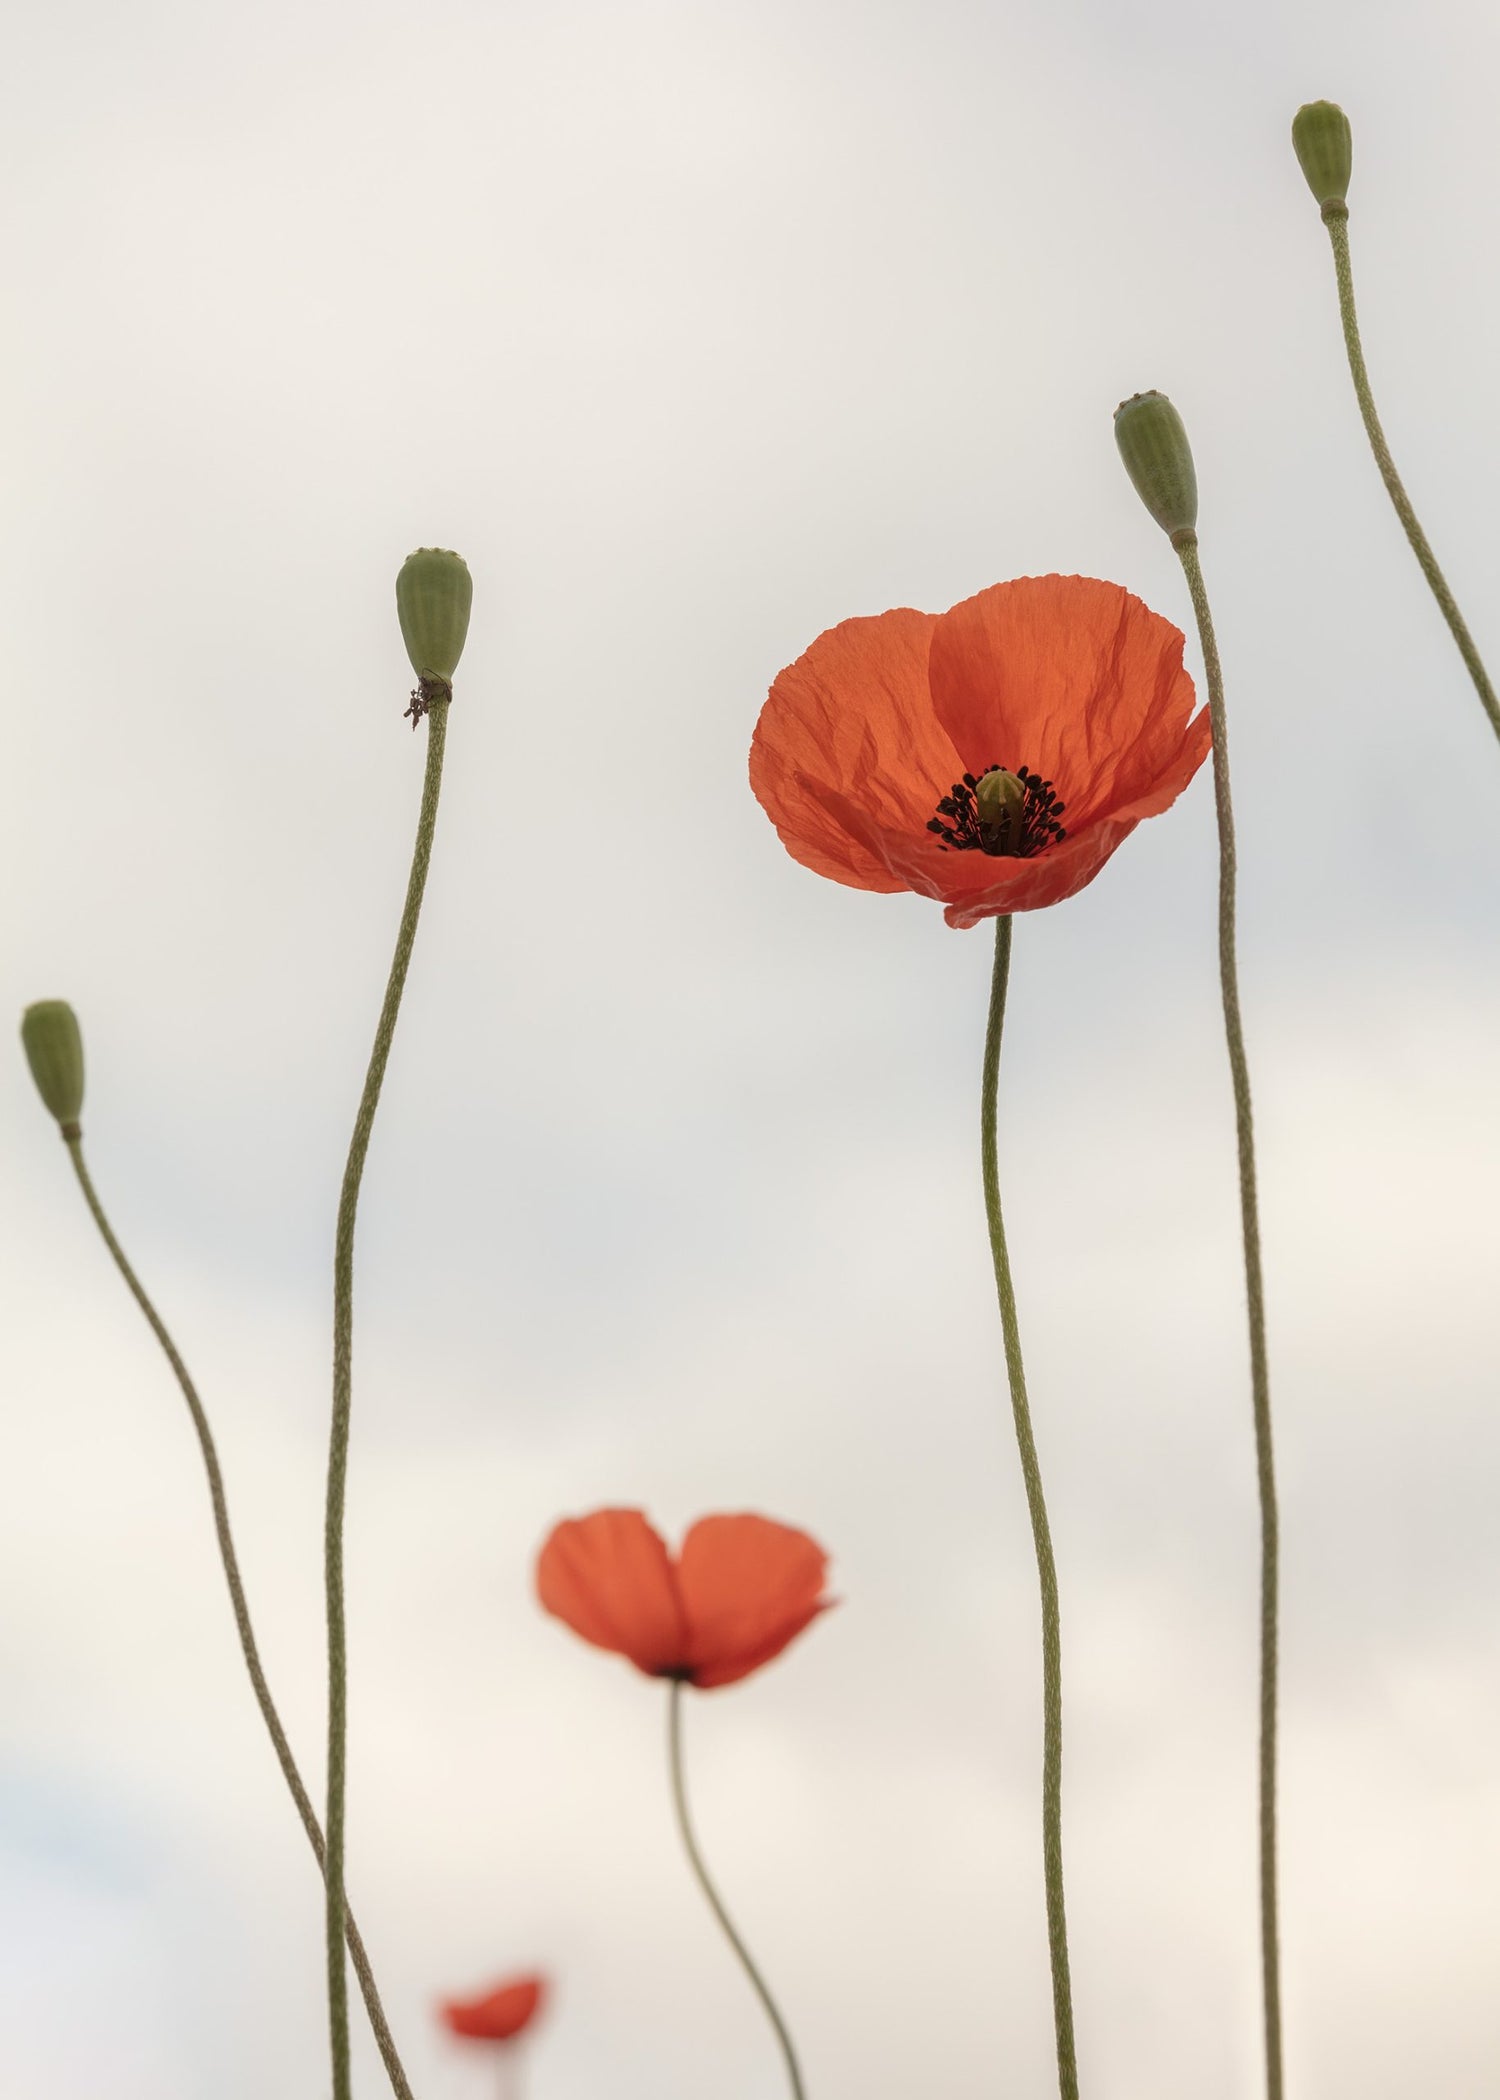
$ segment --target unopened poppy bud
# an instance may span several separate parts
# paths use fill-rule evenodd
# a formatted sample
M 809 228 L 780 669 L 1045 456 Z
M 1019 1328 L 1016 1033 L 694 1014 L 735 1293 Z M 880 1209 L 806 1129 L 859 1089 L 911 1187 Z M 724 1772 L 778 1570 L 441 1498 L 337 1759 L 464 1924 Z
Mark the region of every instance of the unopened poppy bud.
M 20 1033 L 31 1074 L 43 1101 L 67 1136 L 76 1134 L 84 1093 L 84 1063 L 80 1031 L 72 1007 L 64 1000 L 47 1000 L 28 1005 L 23 1014 Z
M 424 548 L 409 555 L 398 576 L 396 586 L 398 616 L 408 655 L 420 681 L 450 681 L 464 649 L 472 601 L 472 580 L 464 560 L 452 551 Z
M 1126 471 L 1147 509 L 1176 546 L 1195 533 L 1198 505 L 1195 469 L 1185 428 L 1177 411 L 1166 396 L 1154 390 L 1132 396 L 1118 407 L 1113 418 L 1116 440 Z
M 1292 139 L 1299 163 L 1313 195 L 1326 212 L 1343 207 L 1352 170 L 1352 134 L 1348 117 L 1338 105 L 1325 100 L 1302 105 L 1292 123 Z

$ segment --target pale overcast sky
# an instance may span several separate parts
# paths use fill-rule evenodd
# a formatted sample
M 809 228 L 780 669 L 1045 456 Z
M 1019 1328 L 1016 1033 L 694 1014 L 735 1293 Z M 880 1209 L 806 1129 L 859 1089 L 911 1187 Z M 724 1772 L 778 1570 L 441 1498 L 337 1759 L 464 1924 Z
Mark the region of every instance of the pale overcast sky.
M 476 583 L 427 909 L 368 1172 L 361 1228 L 349 1549 L 353 1726 L 349 1881 L 421 2100 L 485 2100 L 494 2080 L 436 2030 L 432 1999 L 535 1964 L 556 1979 L 527 2100 L 780 2100 L 774 2045 L 689 1879 L 668 1818 L 661 1690 L 542 1619 L 529 1594 L 533 1550 L 557 1515 L 638 1500 L 673 1530 L 710 1509 L 761 1508 L 823 1539 L 843 1604 L 761 1678 L 693 1702 L 688 1749 L 706 1849 L 802 2043 L 812 2100 L 1021 2100 L 1054 2092 L 1037 1831 L 1038 1613 L 979 1200 L 976 1106 L 990 945 L 920 900 L 843 891 L 792 864 L 747 790 L 744 753 L 770 678 L 836 620 L 1055 569 L 1114 578 L 1187 625 L 1178 566 L 1123 478 L 1109 424 L 1122 395 L 1161 386 L 1190 426 L 1229 692 L 1240 824 L 1244 994 L 1259 1118 L 1285 1546 L 1284 1924 L 1290 2100 L 1494 2100 L 1500 2052 L 1500 1490 L 1494 1192 L 1500 1172 L 1500 755 L 1377 483 L 1343 369 L 1327 241 L 1288 144 L 1297 104 L 1332 95 L 1355 124 L 1352 235 L 1372 370 L 1398 460 L 1482 646 L 1497 655 L 1498 23 L 1479 3 L 860 0 L 182 4 L 61 0 L 12 18 L 0 95 L 0 236 L 9 296 L 1 567 L 12 693 L 0 849 L 6 1000 L 70 997 L 88 1043 L 88 1150 L 104 1200 L 192 1363 L 217 1426 L 266 1663 L 315 1792 L 322 1794 L 321 1532 L 333 1203 L 402 893 L 421 777 L 391 585 L 415 544 L 461 549 Z M 1001 1159 L 1065 1611 L 1068 1891 L 1087 2100 L 1254 2100 L 1261 2088 L 1254 1896 L 1255 1518 L 1230 1107 L 1214 970 L 1214 848 L 1207 776 L 1072 902 L 1017 923 Z M 15 1043 L 0 1065 L 0 2090 L 18 2100 L 320 2100 L 327 2090 L 320 1888 L 243 1680 L 182 1399 L 97 1242 Z M 357 2012 L 360 2100 L 385 2090 Z

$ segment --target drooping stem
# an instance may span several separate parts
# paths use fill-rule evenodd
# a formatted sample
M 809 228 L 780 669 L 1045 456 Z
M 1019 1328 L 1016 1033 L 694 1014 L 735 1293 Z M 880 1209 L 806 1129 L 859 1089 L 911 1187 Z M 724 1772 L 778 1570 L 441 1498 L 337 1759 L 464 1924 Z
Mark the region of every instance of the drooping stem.
M 394 954 L 345 1167 L 337 1216 L 335 1255 L 333 1393 L 325 1523 L 325 1578 L 328 1639 L 328 1751 L 327 1774 L 326 1945 L 334 2100 L 351 2100 L 347 1992 L 344 1961 L 347 1690 L 346 1626 L 343 1587 L 343 1534 L 352 1387 L 353 1252 L 359 1188 L 414 941 L 429 864 L 439 799 L 451 689 L 424 694 L 428 731 L 427 762 L 413 858 Z
M 1261 1524 L 1260 1694 L 1259 1711 L 1259 1852 L 1264 2022 L 1268 2100 L 1283 2100 L 1277 1846 L 1278 1604 L 1279 1527 L 1275 1477 L 1250 1081 L 1241 1020 L 1236 953 L 1236 857 L 1222 672 L 1194 533 L 1184 532 L 1174 538 L 1192 599 L 1208 683 L 1220 862 L 1218 933 L 1222 1002 L 1235 1108 L 1254 1429 Z
M 1334 256 L 1342 327 L 1350 370 L 1364 426 L 1378 469 L 1414 553 L 1457 646 L 1493 730 L 1500 738 L 1500 703 L 1476 647 L 1397 472 L 1376 411 L 1363 354 L 1356 311 L 1349 246 L 1347 206 L 1334 199 L 1322 209 Z
M 208 1482 L 215 1531 L 239 1639 L 252 1688 L 281 1770 L 320 1869 L 325 1858 L 324 1835 L 303 1782 L 264 1673 L 252 1625 L 232 1533 L 220 1461 L 205 1410 L 183 1360 L 109 1224 L 84 1161 L 78 1126 L 63 1128 L 70 1158 L 90 1213 L 119 1272 L 166 1357 L 186 1401 L 197 1437 Z M 345 1927 L 347 1942 L 375 2038 L 397 2100 L 412 2100 L 412 2094 L 387 2021 L 364 1945 L 353 1916 L 345 1909 Z
M 669 1760 L 673 1800 L 677 1821 L 692 1871 L 713 1913 L 746 1974 L 774 2030 L 786 2066 L 793 2100 L 806 2100 L 797 2057 L 787 2027 L 765 1981 L 730 1918 L 707 1871 L 690 1818 L 683 1768 L 681 1716 L 682 1681 L 673 1679 L 669 1691 Z
M 1015 1296 L 1002 1214 L 998 1169 L 997 1120 L 998 1078 L 1012 939 L 1012 919 L 998 917 L 983 1068 L 981 1118 L 983 1187 L 1015 1429 L 1037 1561 L 1041 1602 L 1043 1681 L 1043 1859 L 1059 2086 L 1062 2100 L 1079 2100 L 1064 1890 L 1061 1807 L 1062 1771 L 1062 1692 L 1059 1599 L 1055 1561 L 1027 1393 Z

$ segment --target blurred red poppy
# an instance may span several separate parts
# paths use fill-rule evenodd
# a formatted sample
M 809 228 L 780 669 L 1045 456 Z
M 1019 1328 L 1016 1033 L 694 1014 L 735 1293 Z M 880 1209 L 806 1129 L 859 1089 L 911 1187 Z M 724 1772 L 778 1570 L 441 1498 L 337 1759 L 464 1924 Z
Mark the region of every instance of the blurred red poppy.
M 822 635 L 773 684 L 753 734 L 750 784 L 794 859 L 836 881 L 878 893 L 910 890 L 941 901 L 954 927 L 1062 901 L 1086 885 L 1140 821 L 1169 807 L 1211 750 L 1208 711 L 1193 714 L 1194 686 L 1182 664 L 1183 633 L 1118 585 L 1089 578 L 1051 576 L 998 583 L 939 616 L 906 609 L 845 621 Z
M 594 1645 L 625 1656 L 646 1674 L 685 1681 L 704 1689 L 735 1683 L 772 1659 L 834 1601 L 822 1596 L 828 1557 L 812 1538 L 800 1531 L 753 1514 L 709 1516 L 690 1526 L 675 1562 L 664 1541 L 638 1509 L 607 1509 L 558 1523 L 541 1550 L 536 1571 L 537 1594 L 544 1608 Z
M 535 2019 L 547 1994 L 546 1979 L 535 1974 L 507 1979 L 476 1998 L 441 2001 L 439 2014 L 452 2033 L 466 2038 L 506 2043 L 518 2037 Z

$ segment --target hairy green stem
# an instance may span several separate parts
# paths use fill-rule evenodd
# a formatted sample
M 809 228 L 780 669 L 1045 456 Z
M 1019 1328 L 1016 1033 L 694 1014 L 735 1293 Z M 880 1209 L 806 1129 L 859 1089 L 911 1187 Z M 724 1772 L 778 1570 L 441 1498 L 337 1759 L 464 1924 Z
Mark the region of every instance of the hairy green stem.
M 1234 1097 L 1262 1548 L 1260 1629 L 1259 1852 L 1264 2021 L 1268 2100 L 1281 2100 L 1284 2090 L 1278 1917 L 1277 1790 L 1279 1530 L 1272 1433 L 1262 1265 L 1250 1082 L 1241 1018 L 1236 953 L 1236 857 L 1222 671 L 1194 532 L 1173 536 L 1191 595 L 1208 683 L 1220 859 L 1218 937 L 1223 1013 Z
M 782 2052 L 794 2100 L 806 2100 L 798 2061 L 787 2027 L 767 1985 L 728 1914 L 707 1871 L 690 1818 L 684 1775 L 681 1735 L 682 1680 L 673 1679 L 669 1689 L 668 1743 L 672 1793 L 677 1822 L 692 1870 L 713 1913 L 746 1974 L 769 2019 Z
M 1349 247 L 1347 206 L 1333 199 L 1323 209 L 1335 263 L 1341 320 L 1349 366 L 1364 426 L 1378 469 L 1414 553 L 1452 635 L 1494 732 L 1500 738 L 1500 703 L 1478 651 L 1397 472 L 1377 414 L 1364 359 L 1357 318 Z
M 414 851 L 395 950 L 350 1145 L 338 1206 L 335 1250 L 333 1391 L 325 1524 L 325 1572 L 328 1642 L 328 1753 L 327 1772 L 326 1947 L 334 2100 L 351 2100 L 347 1989 L 344 1960 L 347 1691 L 347 1655 L 343 1576 L 343 1531 L 351 1409 L 354 1237 L 360 1184 L 413 946 L 429 864 L 438 806 L 451 690 L 429 696 L 424 687 L 428 726 L 427 762 Z
M 119 1272 L 166 1357 L 186 1401 L 197 1436 L 207 1478 L 218 1545 L 238 1635 L 254 1694 L 280 1768 L 320 1869 L 325 1859 L 324 1835 L 303 1782 L 262 1667 L 233 1540 L 220 1461 L 205 1410 L 183 1360 L 109 1224 L 84 1161 L 80 1131 L 76 1124 L 63 1128 L 70 1158 L 89 1211 Z M 412 2094 L 387 2021 L 364 1944 L 353 1916 L 345 1909 L 345 1935 L 374 2035 L 397 2100 L 412 2100 Z
M 1002 1214 L 998 1168 L 997 1115 L 999 1069 L 1012 940 L 1012 918 L 998 917 L 982 1079 L 981 1130 L 984 1197 L 1002 1327 L 1015 1430 L 1033 1536 L 1041 1596 L 1043 1681 L 1043 1858 L 1059 2085 L 1062 2100 L 1076 2100 L 1079 2092 L 1065 1906 L 1062 1845 L 1062 1690 L 1059 1598 L 1055 1561 L 1027 1393 L 1015 1296 Z

